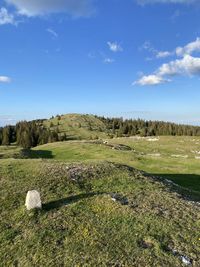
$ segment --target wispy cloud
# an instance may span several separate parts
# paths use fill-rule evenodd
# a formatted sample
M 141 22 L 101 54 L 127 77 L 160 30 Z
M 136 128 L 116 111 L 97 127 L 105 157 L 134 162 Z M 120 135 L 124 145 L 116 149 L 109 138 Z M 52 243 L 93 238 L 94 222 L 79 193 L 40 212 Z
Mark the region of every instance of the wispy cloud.
M 180 75 L 192 76 L 195 75 L 200 76 L 200 57 L 195 57 L 191 55 L 195 52 L 200 52 L 200 38 L 197 38 L 196 41 L 190 43 L 183 47 L 179 47 L 175 49 L 177 57 L 178 56 L 182 58 L 180 59 L 176 59 L 171 61 L 167 63 L 162 64 L 153 74 L 148 75 L 144 75 L 138 80 L 133 83 L 134 84 L 143 85 L 141 86 L 148 85 L 156 85 L 168 82 L 171 81 L 167 78 Z
M 119 44 L 116 42 L 109 42 L 111 41 L 107 42 L 108 45 L 110 50 L 113 52 L 120 52 L 121 51 L 122 53 L 123 49 L 120 44 Z
M 104 61 L 104 63 L 110 64 L 114 62 L 115 62 L 115 60 L 111 58 L 105 58 Z
M 173 55 L 173 52 L 165 51 L 157 51 L 156 58 L 165 58 L 170 56 Z
M 24 15 L 29 17 L 36 16 L 41 16 L 50 14 L 55 13 L 66 13 L 73 16 L 78 17 L 86 17 L 91 15 L 94 11 L 93 0 L 75 0 L 77 1 L 71 0 L 48 0 L 50 1 L 44 0 L 5 0 L 7 4 L 13 5 L 17 10 L 18 14 Z
M 96 59 L 101 61 L 103 63 L 107 64 L 111 64 L 115 62 L 115 59 L 108 56 L 102 51 L 92 51 L 88 53 L 88 58 L 92 60 Z
M 50 28 L 48 28 L 47 31 L 49 33 L 55 38 L 59 37 L 58 36 L 57 32 Z
M 95 59 L 97 56 L 95 51 L 92 51 L 88 53 L 88 58 L 93 59 Z
M 174 11 L 174 12 L 170 18 L 171 21 L 174 22 L 181 16 L 181 11 L 179 10 L 178 10 Z
M 147 50 L 149 52 L 156 53 L 157 51 L 153 46 L 150 41 L 145 41 L 139 48 L 140 52 L 142 50 Z
M 7 9 L 5 7 L 1 7 L 3 8 L 0 8 L 0 25 L 10 24 L 15 25 L 17 24 L 17 21 L 16 23 L 15 18 L 13 14 L 9 13 Z
M 0 83 L 10 83 L 11 82 L 11 78 L 7 76 L 0 76 Z
M 139 47 L 139 50 L 145 50 L 151 53 L 152 55 L 152 57 L 147 57 L 146 60 L 149 61 L 154 59 L 152 58 L 165 58 L 173 55 L 174 53 L 175 52 L 165 51 L 160 51 L 154 48 L 154 47 L 151 43 L 150 41 L 145 41 L 141 47 Z
M 192 4 L 197 3 L 200 1 L 198 0 L 136 0 L 137 3 L 141 5 L 152 4 L 159 4 L 157 3 L 164 4 Z

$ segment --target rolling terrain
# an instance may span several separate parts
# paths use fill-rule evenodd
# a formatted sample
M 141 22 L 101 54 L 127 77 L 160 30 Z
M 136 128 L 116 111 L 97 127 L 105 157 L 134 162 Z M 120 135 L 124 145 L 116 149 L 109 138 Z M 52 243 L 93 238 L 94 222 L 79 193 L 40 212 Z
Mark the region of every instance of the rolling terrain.
M 104 123 L 93 115 L 71 114 L 66 114 L 68 115 L 63 115 L 59 116 L 59 115 L 43 122 L 43 124 L 46 128 L 50 128 L 52 131 L 54 130 L 58 131 L 59 134 L 62 135 L 66 134 L 67 139 L 71 140 L 88 139 L 96 139 L 97 137 L 104 138 L 106 137 L 106 127 Z
M 123 138 L 109 139 L 102 141 L 73 141 L 52 143 L 36 147 L 32 151 L 28 156 L 35 158 L 50 158 L 63 161 L 72 162 L 87 162 L 91 160 L 97 161 L 102 160 L 113 161 L 122 164 L 128 164 L 128 165 L 157 176 L 169 179 L 186 189 L 190 189 L 192 194 L 200 201 L 200 171 L 199 166 L 200 160 L 198 154 L 200 149 L 198 150 L 200 142 L 200 138 L 186 137 L 161 137 L 156 141 L 148 141 L 150 138 Z M 130 148 L 131 150 L 117 149 L 116 145 L 123 144 Z
M 83 117 L 73 120 L 74 115 L 70 115 L 72 120 L 69 124 L 69 117 L 60 119 L 51 119 L 56 126 L 52 126 L 52 121 L 44 121 L 48 127 L 58 127 L 59 121 L 59 130 L 75 136 L 74 140 L 45 144 L 29 150 L 24 150 L 14 145 L 8 147 L 0 146 L 0 193 L 1 203 L 0 210 L 1 214 L 0 227 L 0 266 L 7 266 L 142 266 L 191 266 L 198 267 L 200 263 L 200 171 L 199 167 L 200 137 L 176 137 L 172 136 L 150 137 L 109 138 L 103 125 L 94 117 L 94 123 L 82 121 Z M 42 210 L 26 211 L 24 204 L 27 191 L 33 189 L 38 190 L 41 194 L 43 206 Z M 90 140 L 91 133 L 96 135 L 100 133 L 99 139 Z

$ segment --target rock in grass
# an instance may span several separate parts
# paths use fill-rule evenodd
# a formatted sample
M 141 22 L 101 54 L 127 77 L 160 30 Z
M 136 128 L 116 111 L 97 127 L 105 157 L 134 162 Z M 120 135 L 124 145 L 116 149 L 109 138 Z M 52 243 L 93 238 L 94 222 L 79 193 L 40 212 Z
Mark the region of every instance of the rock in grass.
M 186 256 L 182 256 L 184 255 L 180 256 L 181 261 L 186 265 L 191 265 L 192 264 L 192 260 Z
M 111 194 L 111 198 L 113 201 L 117 201 L 121 203 L 121 205 L 128 205 L 129 203 L 128 199 L 125 197 L 117 193 L 113 193 Z
M 38 210 L 38 208 L 42 208 L 41 198 L 40 197 L 40 193 L 38 191 L 34 190 L 30 191 L 28 191 L 26 198 L 25 205 L 28 211 L 29 210 L 37 208 Z

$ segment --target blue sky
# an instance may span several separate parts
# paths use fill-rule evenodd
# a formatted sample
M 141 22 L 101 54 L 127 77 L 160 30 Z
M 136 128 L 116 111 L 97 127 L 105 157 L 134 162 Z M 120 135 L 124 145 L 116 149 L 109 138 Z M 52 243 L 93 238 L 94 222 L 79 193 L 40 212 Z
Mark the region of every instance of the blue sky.
M 174 121 L 181 123 L 200 124 L 200 8 L 197 0 L 58 0 L 0 0 L 0 125 L 10 124 L 23 119 L 47 118 L 52 115 L 76 112 L 81 113 L 90 113 L 108 116 L 117 116 Z

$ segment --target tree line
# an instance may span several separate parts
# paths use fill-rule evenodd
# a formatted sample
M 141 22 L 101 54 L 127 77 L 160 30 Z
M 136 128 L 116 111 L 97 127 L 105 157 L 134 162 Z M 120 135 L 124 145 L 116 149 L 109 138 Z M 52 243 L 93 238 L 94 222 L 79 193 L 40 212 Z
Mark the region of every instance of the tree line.
M 115 118 L 108 118 L 96 116 L 94 116 L 103 122 L 106 127 L 106 132 L 109 137 L 113 137 L 132 136 L 137 135 L 144 136 L 159 136 L 163 135 L 182 136 L 200 136 L 200 127 L 196 126 L 184 125 L 167 122 L 159 121 L 147 121 L 140 119 L 135 120 L 131 119 Z M 0 127 L 0 145 L 5 145 L 7 146 L 14 143 L 26 149 L 40 145 L 48 143 L 67 140 L 66 134 L 60 135 L 58 128 L 45 128 L 43 124 L 44 120 L 29 121 L 31 122 L 23 121 L 19 122 L 14 126 L 10 126 Z M 88 128 L 88 130 L 93 130 Z
M 23 121 L 16 124 L 16 126 L 9 126 L 1 127 L 0 130 L 0 145 L 5 145 L 7 146 L 13 143 L 15 143 L 25 149 L 28 149 L 32 147 L 37 147 L 35 146 L 45 144 L 50 142 L 63 141 L 59 137 L 58 131 L 55 130 L 51 131 L 50 129 L 46 129 L 43 125 L 41 120 L 36 120 L 38 121 L 30 121 L 32 122 Z M 63 136 L 62 139 L 64 138 Z
M 196 126 L 184 125 L 161 121 L 147 121 L 140 119 L 134 120 L 136 119 L 132 119 L 114 118 L 108 118 L 95 116 L 99 119 L 106 125 L 107 130 L 113 134 L 115 136 L 121 137 L 122 136 L 131 136 L 138 135 L 146 137 L 144 136 L 153 136 L 157 135 L 158 136 L 162 135 L 181 136 L 200 136 L 200 127 Z

